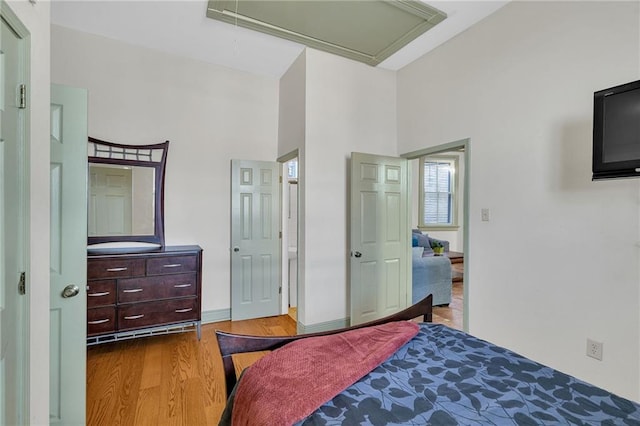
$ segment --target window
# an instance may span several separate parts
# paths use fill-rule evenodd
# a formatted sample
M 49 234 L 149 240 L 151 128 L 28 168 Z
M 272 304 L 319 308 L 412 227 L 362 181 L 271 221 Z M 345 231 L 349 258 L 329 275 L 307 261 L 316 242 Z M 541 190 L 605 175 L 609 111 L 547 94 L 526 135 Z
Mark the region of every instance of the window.
M 420 216 L 421 220 L 420 227 L 433 229 L 436 228 L 446 228 L 457 227 L 456 200 L 456 172 L 458 164 L 457 157 L 430 156 L 420 158 L 420 180 L 421 184 L 420 205 Z
M 298 177 L 298 162 L 297 158 L 286 163 L 287 165 L 287 178 L 290 179 L 297 179 Z

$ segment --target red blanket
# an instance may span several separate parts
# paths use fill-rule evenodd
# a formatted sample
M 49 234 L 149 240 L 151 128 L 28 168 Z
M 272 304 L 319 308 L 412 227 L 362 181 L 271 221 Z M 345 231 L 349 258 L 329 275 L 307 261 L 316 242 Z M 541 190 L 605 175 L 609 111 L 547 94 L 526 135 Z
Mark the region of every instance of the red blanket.
M 233 426 L 246 425 L 267 425 L 271 426 L 290 425 L 305 418 L 346 388 L 364 376 L 388 358 L 398 349 L 417 334 L 419 327 L 415 322 L 401 321 L 354 330 L 332 335 L 303 339 L 291 343 L 263 357 L 247 369 L 238 384 L 233 406 L 232 421 Z

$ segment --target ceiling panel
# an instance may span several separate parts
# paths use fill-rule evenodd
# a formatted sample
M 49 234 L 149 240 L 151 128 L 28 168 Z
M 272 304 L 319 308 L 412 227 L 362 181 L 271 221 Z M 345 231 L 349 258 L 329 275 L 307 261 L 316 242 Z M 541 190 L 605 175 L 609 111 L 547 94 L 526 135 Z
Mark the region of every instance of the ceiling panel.
M 417 0 L 356 0 L 352 1 L 318 0 L 291 1 L 285 0 L 209 0 L 207 11 L 208 17 L 294 41 L 305 45 L 366 63 L 375 66 L 413 40 L 445 19 L 446 14 Z

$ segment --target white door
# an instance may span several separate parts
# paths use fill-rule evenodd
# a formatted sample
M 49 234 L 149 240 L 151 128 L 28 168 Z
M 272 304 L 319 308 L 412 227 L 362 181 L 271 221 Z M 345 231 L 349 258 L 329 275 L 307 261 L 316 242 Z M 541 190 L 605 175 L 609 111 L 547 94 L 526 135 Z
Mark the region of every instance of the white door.
M 87 211 L 87 90 L 53 85 L 51 89 L 51 163 L 50 167 L 51 189 L 50 309 L 50 424 L 84 424 L 86 409 L 86 281 Z
M 237 320 L 280 315 L 280 271 L 281 267 L 280 228 L 280 163 L 242 160 L 232 160 L 231 168 L 231 320 Z
M 27 359 L 26 344 L 28 340 L 25 320 L 26 298 L 19 289 L 20 281 L 24 282 L 26 263 L 26 187 L 27 177 L 25 153 L 27 152 L 24 128 L 25 112 L 19 108 L 19 88 L 23 74 L 20 65 L 25 51 L 22 39 L 18 37 L 4 20 L 0 19 L 1 23 L 0 46 L 0 113 L 1 117 L 0 136 L 0 396 L 0 425 L 26 424 L 24 408 L 26 403 L 25 389 L 27 373 Z
M 396 312 L 408 306 L 411 299 L 410 272 L 410 230 L 408 226 L 408 164 L 406 159 L 359 153 L 352 153 L 351 162 L 350 232 L 351 251 L 350 276 L 351 324 L 353 325 L 377 319 Z
M 132 168 L 101 166 L 93 163 L 89 167 L 90 180 L 89 195 L 89 207 L 88 230 L 90 236 L 107 236 L 132 235 L 132 204 Z

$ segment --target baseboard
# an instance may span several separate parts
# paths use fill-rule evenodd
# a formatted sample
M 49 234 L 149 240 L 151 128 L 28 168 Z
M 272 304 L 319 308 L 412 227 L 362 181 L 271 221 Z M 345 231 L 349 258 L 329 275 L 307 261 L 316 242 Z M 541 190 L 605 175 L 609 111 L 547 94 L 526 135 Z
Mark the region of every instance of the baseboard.
M 345 318 L 336 320 L 314 324 L 308 325 L 302 324 L 301 322 L 297 322 L 297 334 L 307 334 L 328 331 L 348 327 L 350 324 L 350 318 Z M 227 321 L 231 320 L 231 309 L 218 309 L 220 310 L 203 311 L 201 320 L 202 324 L 205 324 L 223 321 Z
M 308 325 L 303 324 L 298 321 L 297 324 L 297 334 L 305 334 L 321 332 L 333 330 L 348 327 L 350 324 L 350 318 L 340 319 L 331 321 Z
M 208 311 L 203 311 L 201 320 L 202 324 L 212 323 L 217 322 L 223 321 L 227 321 L 231 319 L 231 311 L 228 307 L 227 309 L 223 309 Z

